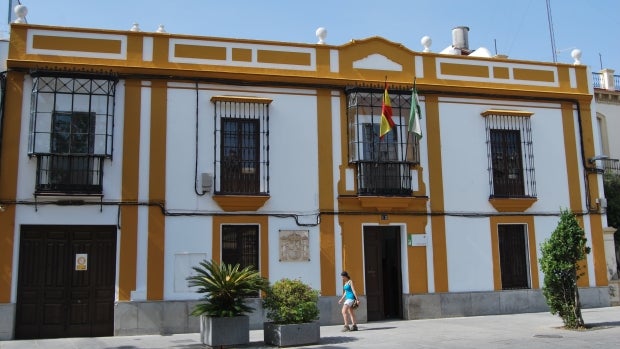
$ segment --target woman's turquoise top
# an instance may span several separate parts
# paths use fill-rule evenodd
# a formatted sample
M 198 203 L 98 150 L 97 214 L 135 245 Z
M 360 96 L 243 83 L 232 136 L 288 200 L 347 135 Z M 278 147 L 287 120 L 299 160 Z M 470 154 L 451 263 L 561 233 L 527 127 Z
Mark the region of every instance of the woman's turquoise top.
M 355 297 L 352 290 L 351 282 L 349 280 L 344 286 L 343 288 L 345 293 L 345 299 L 355 299 Z

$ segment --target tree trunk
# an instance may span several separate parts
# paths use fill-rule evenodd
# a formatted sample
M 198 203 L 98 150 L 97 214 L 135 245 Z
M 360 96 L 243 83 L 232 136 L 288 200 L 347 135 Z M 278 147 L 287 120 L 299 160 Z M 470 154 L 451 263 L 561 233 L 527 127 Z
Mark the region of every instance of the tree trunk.
M 584 327 L 584 322 L 581 311 L 581 305 L 580 301 L 579 290 L 576 282 L 575 281 L 574 287 L 575 313 L 575 317 L 577 321 L 577 327 Z

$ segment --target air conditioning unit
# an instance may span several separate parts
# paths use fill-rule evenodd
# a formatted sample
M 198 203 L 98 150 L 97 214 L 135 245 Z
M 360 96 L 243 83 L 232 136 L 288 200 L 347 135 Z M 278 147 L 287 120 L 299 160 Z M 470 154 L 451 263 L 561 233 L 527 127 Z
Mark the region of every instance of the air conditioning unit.
M 210 173 L 202 173 L 201 176 L 201 185 L 203 192 L 208 193 L 206 192 L 211 192 L 211 191 L 213 184 L 213 175 Z

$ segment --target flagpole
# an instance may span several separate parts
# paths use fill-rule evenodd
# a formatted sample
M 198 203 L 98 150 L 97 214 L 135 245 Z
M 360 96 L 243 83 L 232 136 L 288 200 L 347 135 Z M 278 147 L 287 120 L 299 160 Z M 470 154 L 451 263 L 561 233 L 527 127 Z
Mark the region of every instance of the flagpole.
M 410 148 L 410 140 L 412 139 L 411 134 L 411 132 L 409 132 L 409 126 L 407 123 L 407 130 L 406 134 L 407 138 L 406 144 L 405 159 L 403 160 L 407 161 L 409 157 L 408 156 Z M 410 105 L 410 109 L 414 107 L 414 102 L 412 97 Z M 412 90 L 412 92 L 415 88 L 415 80 L 416 82 L 415 71 L 414 73 L 414 84 Z M 413 93 L 412 96 L 413 98 Z
M 383 122 L 383 111 L 385 99 L 385 93 L 387 90 L 387 75 L 385 75 L 384 78 L 384 90 L 382 94 L 382 113 L 380 117 L 379 137 L 379 143 L 381 142 L 383 137 L 381 134 L 382 130 L 380 129 L 382 128 L 381 126 Z

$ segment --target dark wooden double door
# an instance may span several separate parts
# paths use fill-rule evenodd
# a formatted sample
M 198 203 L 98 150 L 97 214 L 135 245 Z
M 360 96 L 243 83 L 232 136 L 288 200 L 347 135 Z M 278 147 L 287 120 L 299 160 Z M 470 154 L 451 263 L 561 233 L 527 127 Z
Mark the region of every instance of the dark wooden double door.
M 113 336 L 115 287 L 116 253 L 116 226 L 22 226 L 20 240 L 15 339 Z
M 366 226 L 363 231 L 364 235 L 365 288 L 367 300 L 367 321 L 375 321 L 402 318 L 402 291 L 400 227 L 386 226 Z

